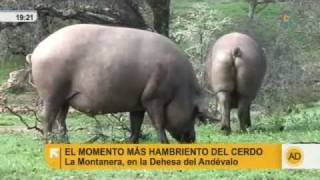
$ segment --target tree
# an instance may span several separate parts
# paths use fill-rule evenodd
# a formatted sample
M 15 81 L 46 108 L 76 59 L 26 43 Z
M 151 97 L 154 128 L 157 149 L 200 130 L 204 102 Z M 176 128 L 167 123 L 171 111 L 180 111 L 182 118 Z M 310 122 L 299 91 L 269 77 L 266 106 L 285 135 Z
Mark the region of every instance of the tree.
M 151 8 L 153 12 L 154 18 L 154 28 L 157 32 L 166 36 L 170 35 L 169 34 L 169 30 L 170 12 L 170 0 L 147 0 L 147 2 Z
M 25 55 L 31 52 L 35 46 L 37 44 L 51 33 L 62 27 L 71 24 L 82 23 L 105 24 L 107 25 L 122 26 L 143 29 L 154 30 L 168 37 L 169 29 L 170 5 L 170 0 L 93 0 L 89 1 L 85 0 L 73 0 L 54 2 L 47 0 L 36 0 L 32 1 L 28 0 L 15 1 L 5 0 L 0 6 L 0 8 L 13 9 L 35 9 L 38 13 L 38 19 L 36 23 L 0 23 L 0 48 L 6 48 L 5 52 L 10 52 L 5 54 L 0 54 L 1 59 L 6 59 L 7 55 L 20 54 Z M 154 21 L 151 27 L 147 23 L 141 11 L 141 6 L 145 3 L 151 7 Z M 18 36 L 18 31 L 31 32 L 35 33 L 27 33 L 19 39 L 13 38 Z M 148 18 L 151 16 L 145 16 Z
M 283 2 L 287 0 L 245 0 L 248 2 L 249 6 L 248 16 L 250 20 L 253 20 L 255 15 L 256 14 L 258 13 L 267 7 L 269 3 Z M 262 5 L 260 9 L 258 11 L 257 9 L 258 5 Z

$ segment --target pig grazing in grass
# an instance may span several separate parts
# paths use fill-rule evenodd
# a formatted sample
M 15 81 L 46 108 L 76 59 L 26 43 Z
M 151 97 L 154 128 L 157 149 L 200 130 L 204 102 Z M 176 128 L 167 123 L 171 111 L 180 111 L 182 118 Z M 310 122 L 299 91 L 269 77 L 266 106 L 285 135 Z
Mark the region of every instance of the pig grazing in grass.
M 127 28 L 96 25 L 80 24 L 63 28 L 52 34 L 40 43 L 33 52 L 31 58 L 33 80 L 40 96 L 44 100 L 43 125 L 45 137 L 52 131 L 52 127 L 55 120 L 60 122 L 66 134 L 67 130 L 65 120 L 69 106 L 90 115 L 123 112 L 130 112 L 130 122 L 132 131 L 131 142 L 137 144 L 144 115 L 147 111 L 159 135 L 161 143 L 168 143 L 166 129 L 178 142 L 186 143 L 195 142 L 195 132 L 194 128 L 195 118 L 198 112 L 198 106 L 200 91 L 196 77 L 190 62 L 174 43 L 167 38 L 155 33 L 142 30 Z
M 222 128 L 228 135 L 231 131 L 230 122 L 230 112 L 232 108 L 238 108 L 238 117 L 240 121 L 240 128 L 244 131 L 251 125 L 250 114 L 250 106 L 253 100 L 254 100 L 261 85 L 266 71 L 266 60 L 262 49 L 252 38 L 247 35 L 239 33 L 231 33 L 223 36 L 217 40 L 213 46 L 209 49 L 206 60 L 206 71 L 207 79 L 213 92 L 216 96 L 221 110 L 222 120 Z

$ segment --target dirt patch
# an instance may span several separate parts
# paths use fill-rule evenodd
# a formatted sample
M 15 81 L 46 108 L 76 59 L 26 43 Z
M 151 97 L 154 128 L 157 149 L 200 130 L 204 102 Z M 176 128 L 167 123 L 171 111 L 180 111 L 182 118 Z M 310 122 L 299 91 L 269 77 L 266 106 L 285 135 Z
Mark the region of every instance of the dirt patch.
M 0 92 L 0 113 L 7 112 L 11 112 L 5 107 L 9 107 L 12 111 L 16 113 L 21 114 L 29 113 L 31 110 L 36 112 L 39 110 L 38 106 L 39 102 L 39 98 L 36 91 L 29 91 L 27 92 L 17 94 L 15 93 L 10 93 Z
M 38 102 L 38 95 L 36 91 L 29 91 L 31 92 L 26 92 L 18 94 L 13 94 L 9 93 L 4 96 L 8 99 L 7 100 L 8 104 L 11 105 L 28 106 L 35 106 Z
M 24 126 L 0 126 L 0 133 L 25 133 L 38 134 L 40 133 L 35 130 L 33 129 L 31 130 L 29 130 Z

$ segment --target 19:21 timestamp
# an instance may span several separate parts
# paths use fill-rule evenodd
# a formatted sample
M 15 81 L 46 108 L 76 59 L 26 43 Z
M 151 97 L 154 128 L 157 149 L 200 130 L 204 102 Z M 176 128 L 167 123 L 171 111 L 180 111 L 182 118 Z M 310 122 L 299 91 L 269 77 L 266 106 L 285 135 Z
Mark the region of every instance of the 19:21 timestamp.
M 16 20 L 20 22 L 23 21 L 34 21 L 34 15 L 32 14 L 17 14 L 16 17 L 17 19 Z
M 35 22 L 37 19 L 38 18 L 37 11 L 33 10 L 0 10 L 0 22 Z

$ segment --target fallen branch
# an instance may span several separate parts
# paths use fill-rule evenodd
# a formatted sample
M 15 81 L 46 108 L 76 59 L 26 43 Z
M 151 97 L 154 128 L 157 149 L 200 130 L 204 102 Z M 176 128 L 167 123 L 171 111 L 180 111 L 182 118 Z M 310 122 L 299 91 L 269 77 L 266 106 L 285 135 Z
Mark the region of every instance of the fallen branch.
M 104 140 L 108 138 L 110 136 L 105 135 L 101 133 L 102 134 L 97 134 L 95 135 L 85 142 L 85 144 L 90 144 L 95 142 L 99 139 L 102 138 Z
M 26 126 L 28 130 L 30 130 L 34 129 L 41 133 L 43 136 L 43 130 L 37 126 L 37 122 L 41 122 L 40 121 L 37 116 L 38 115 L 34 116 L 36 117 L 35 125 L 34 126 L 30 126 L 21 115 L 12 110 L 12 109 L 5 104 L 1 103 L 0 104 L 0 105 L 7 109 L 10 113 L 18 117 L 21 122 Z M 35 114 L 36 114 L 34 110 L 32 110 L 28 108 L 29 113 L 30 111 L 34 113 Z
M 41 121 L 38 117 L 37 113 L 34 109 L 30 109 L 28 106 L 24 106 L 24 108 L 28 110 L 28 112 L 32 112 L 36 119 L 36 121 L 41 123 Z
M 51 5 L 45 4 L 39 4 L 34 7 L 35 11 L 36 10 L 40 13 L 48 16 L 61 18 L 62 20 L 69 19 L 73 19 L 81 21 L 83 23 L 105 24 L 109 24 L 113 25 L 133 27 L 138 28 L 147 29 L 147 26 L 143 19 L 139 16 L 134 17 L 130 17 L 134 19 L 128 19 L 131 14 L 126 11 L 117 11 L 112 8 L 95 8 L 86 6 L 76 9 L 71 8 L 67 9 L 58 9 Z
M 117 120 L 121 128 L 121 129 L 126 131 L 131 132 L 131 128 L 128 127 L 126 123 L 125 123 L 121 120 L 123 116 L 121 113 L 118 117 L 116 114 L 111 113 L 110 115 L 115 119 Z
M 84 22 L 84 21 L 88 22 L 101 24 L 105 24 L 106 22 L 114 24 L 119 24 L 116 14 L 112 11 L 108 9 L 100 9 L 100 10 L 89 8 L 84 8 L 80 10 L 71 9 L 58 9 L 50 5 L 46 4 L 39 4 L 35 6 L 36 10 L 44 14 L 46 14 L 53 17 L 58 17 L 62 19 L 77 19 Z
M 95 116 L 91 116 L 96 122 L 96 130 L 97 130 L 93 137 L 92 137 L 84 143 L 93 143 L 100 139 L 101 137 L 104 141 L 107 137 L 108 139 L 108 136 L 104 134 L 103 135 L 103 130 L 100 122 Z

